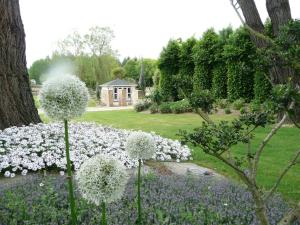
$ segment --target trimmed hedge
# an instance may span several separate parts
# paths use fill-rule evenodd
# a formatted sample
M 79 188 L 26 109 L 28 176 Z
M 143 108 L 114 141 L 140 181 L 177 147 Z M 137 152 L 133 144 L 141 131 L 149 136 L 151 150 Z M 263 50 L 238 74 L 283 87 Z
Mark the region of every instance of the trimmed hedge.
M 271 93 L 272 87 L 272 86 L 269 80 L 268 79 L 266 74 L 261 72 L 257 72 L 256 74 L 255 72 L 254 89 L 254 93 L 255 99 L 256 101 L 263 102 L 268 99 Z

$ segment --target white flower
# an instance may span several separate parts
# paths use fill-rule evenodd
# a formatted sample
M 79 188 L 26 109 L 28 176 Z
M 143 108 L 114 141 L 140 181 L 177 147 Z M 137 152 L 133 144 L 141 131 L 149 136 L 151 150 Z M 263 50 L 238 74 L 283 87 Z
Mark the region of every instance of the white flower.
M 44 183 L 40 183 L 39 186 L 42 187 L 44 186 Z
M 41 105 L 47 116 L 56 120 L 60 120 L 71 119 L 78 116 L 82 115 L 85 111 L 87 105 L 88 99 L 88 91 L 84 83 L 74 76 L 70 75 L 64 75 L 63 73 L 61 77 L 56 76 L 47 80 L 43 85 L 40 94 L 40 99 Z
M 109 203 L 117 200 L 121 198 L 122 196 L 129 177 L 124 167 L 121 162 L 111 157 L 104 155 L 98 155 L 94 157 L 89 159 L 81 165 L 80 169 L 76 174 L 76 178 L 78 185 L 79 190 L 83 197 L 90 202 L 99 205 L 103 202 Z
M 126 143 L 125 148 L 131 158 L 138 159 L 149 159 L 154 156 L 155 152 L 155 142 L 152 136 L 149 134 L 142 132 L 133 132 L 128 138 Z
M 51 123 L 49 124 L 32 124 L 28 126 L 16 127 L 11 127 L 4 130 L 0 131 L 0 148 L 5 149 L 5 153 L 0 153 L 0 173 L 3 174 L 7 171 L 8 172 L 6 177 L 10 177 L 10 173 L 21 173 L 25 176 L 30 171 L 38 171 L 50 167 L 56 168 L 59 171 L 66 171 L 66 164 L 64 136 L 61 131 L 63 128 L 63 123 Z M 72 163 L 75 169 L 79 169 L 82 163 L 94 156 L 99 154 L 110 155 L 121 161 L 128 168 L 135 168 L 138 164 L 137 159 L 129 157 L 125 147 L 128 136 L 133 133 L 132 131 L 102 126 L 94 123 L 71 123 L 69 127 L 70 141 L 70 154 Z M 152 157 L 158 160 L 173 160 L 180 159 L 180 161 L 188 160 L 191 155 L 190 149 L 186 146 L 182 145 L 177 141 L 161 137 L 158 135 L 150 134 L 155 142 L 155 152 Z
M 10 177 L 11 173 L 8 171 L 7 170 L 4 174 L 5 177 Z
M 10 176 L 12 178 L 14 178 L 15 177 L 15 173 L 11 173 Z
M 59 172 L 61 176 L 64 176 L 65 172 L 64 174 L 64 171 L 61 171 Z

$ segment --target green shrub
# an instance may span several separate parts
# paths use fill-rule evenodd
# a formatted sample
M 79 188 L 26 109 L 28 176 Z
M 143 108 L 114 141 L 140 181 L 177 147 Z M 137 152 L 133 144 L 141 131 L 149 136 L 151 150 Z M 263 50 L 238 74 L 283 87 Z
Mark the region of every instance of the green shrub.
M 247 111 L 246 107 L 241 107 L 240 109 L 240 113 L 243 114 L 245 114 Z
M 160 91 L 158 91 L 160 90 L 156 88 L 151 94 L 149 97 L 150 101 L 153 103 L 158 105 L 162 102 L 163 98 Z
M 226 98 L 227 96 L 227 68 L 224 62 L 224 64 L 219 63 L 213 70 L 212 90 L 215 99 L 216 97 L 217 99 L 221 98 Z
M 255 100 L 260 102 L 264 102 L 270 95 L 272 88 L 272 86 L 265 73 L 258 72 L 255 74 L 254 87 L 254 92 Z
M 224 109 L 228 107 L 229 107 L 230 104 L 228 100 L 226 99 L 218 99 L 216 102 L 216 104 L 219 108 Z
M 171 107 L 171 103 L 167 102 L 162 103 L 159 107 L 159 112 L 162 113 L 172 113 Z
M 159 109 L 159 106 L 156 104 L 152 104 L 149 109 L 151 114 L 157 113 Z
M 134 107 L 135 111 L 138 112 L 144 111 L 148 109 L 151 105 L 151 103 L 149 101 L 145 100 L 143 101 L 141 101 L 137 103 Z
M 255 101 L 253 101 L 249 104 L 249 108 L 251 112 L 257 112 L 261 111 L 261 105 L 259 101 L 253 100 Z
M 238 110 L 239 110 L 244 106 L 245 102 L 245 100 L 243 99 L 238 99 L 234 101 L 232 105 L 233 105 L 233 109 Z
M 174 113 L 178 114 L 180 113 L 191 112 L 192 110 L 192 108 L 189 103 L 188 100 L 182 100 L 180 101 L 179 101 L 171 103 L 170 108 L 173 114 Z
M 97 105 L 97 101 L 95 99 L 91 98 L 90 98 L 88 102 L 88 107 L 96 107 Z
M 225 108 L 224 110 L 225 114 L 231 114 L 231 112 L 230 108 Z

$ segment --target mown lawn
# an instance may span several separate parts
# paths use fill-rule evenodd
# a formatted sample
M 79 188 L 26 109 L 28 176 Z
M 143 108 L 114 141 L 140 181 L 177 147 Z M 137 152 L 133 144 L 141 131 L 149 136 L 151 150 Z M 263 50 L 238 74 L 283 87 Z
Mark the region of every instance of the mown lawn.
M 122 110 L 122 111 L 88 112 L 77 121 L 91 121 L 120 128 L 150 131 L 154 131 L 162 136 L 174 139 L 178 139 L 177 133 L 180 129 L 191 130 L 197 126 L 201 126 L 202 120 L 197 114 L 154 114 L 138 113 L 131 110 Z M 300 130 L 293 127 L 284 127 L 279 131 L 267 146 L 263 155 L 259 169 L 258 182 L 266 188 L 270 188 L 273 184 L 280 172 L 298 149 L 300 149 Z M 300 164 L 298 164 L 286 175 L 281 184 L 279 191 L 290 201 L 300 200 Z M 195 148 L 191 146 L 193 153 L 194 163 L 214 169 L 223 174 L 236 178 L 234 172 L 221 162 L 203 153 L 200 148 Z M 269 131 L 271 127 L 257 129 L 252 146 L 257 147 L 259 143 Z M 212 118 L 214 121 L 227 120 L 231 120 L 235 117 L 232 115 L 213 115 Z M 238 155 L 242 155 L 245 150 L 245 146 L 239 145 L 234 148 L 234 154 Z

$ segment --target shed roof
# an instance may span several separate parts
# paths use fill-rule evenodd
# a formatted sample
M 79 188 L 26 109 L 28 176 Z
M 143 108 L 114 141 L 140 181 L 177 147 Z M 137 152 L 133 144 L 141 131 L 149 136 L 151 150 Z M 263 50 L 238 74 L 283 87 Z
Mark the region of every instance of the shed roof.
M 99 86 L 137 86 L 137 85 L 126 80 L 119 79 L 115 79 L 115 80 L 110 81 Z

